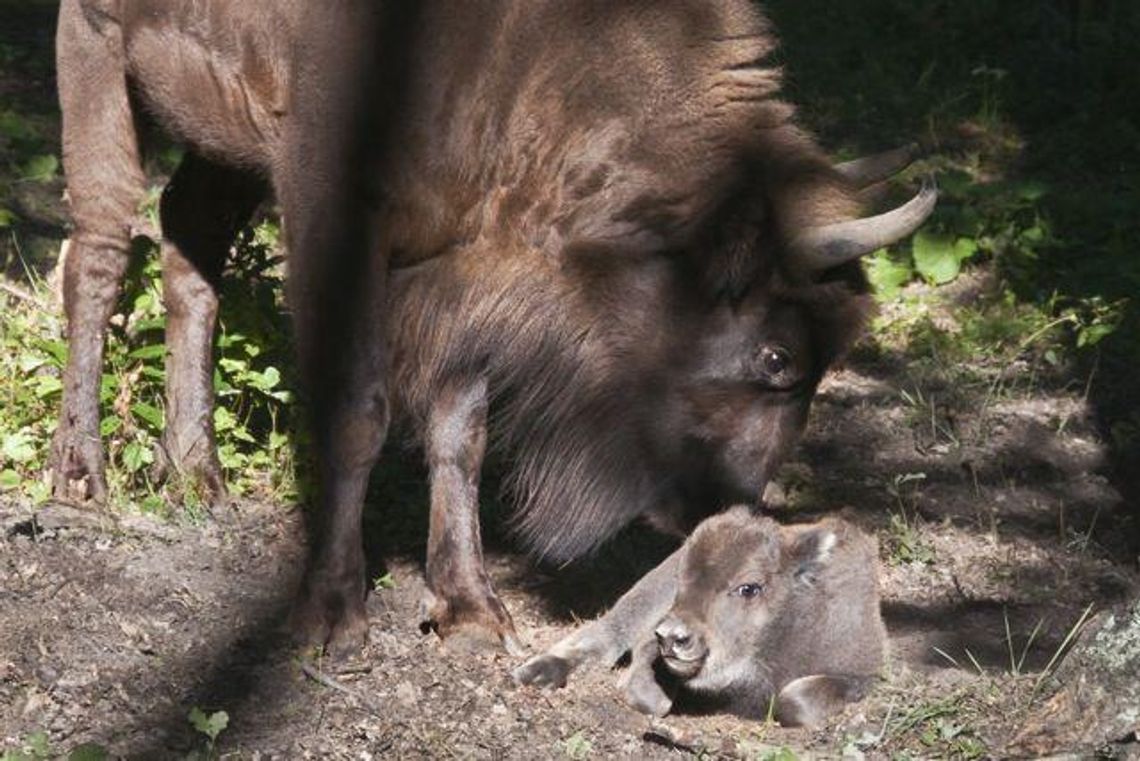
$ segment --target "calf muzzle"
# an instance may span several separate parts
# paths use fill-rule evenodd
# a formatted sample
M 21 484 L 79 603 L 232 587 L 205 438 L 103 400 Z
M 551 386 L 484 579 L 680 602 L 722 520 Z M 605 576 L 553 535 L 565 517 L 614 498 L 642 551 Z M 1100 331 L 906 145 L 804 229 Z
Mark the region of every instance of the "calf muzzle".
M 680 617 L 670 613 L 655 629 L 658 648 L 664 662 L 670 671 L 682 678 L 690 678 L 700 671 L 708 652 L 704 639 L 693 627 Z

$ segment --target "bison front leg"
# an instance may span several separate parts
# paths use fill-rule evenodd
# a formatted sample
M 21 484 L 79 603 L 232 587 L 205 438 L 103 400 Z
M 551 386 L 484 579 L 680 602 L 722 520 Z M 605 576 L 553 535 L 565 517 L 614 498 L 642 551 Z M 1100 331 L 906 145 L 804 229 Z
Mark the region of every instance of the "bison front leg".
M 419 5 L 350 1 L 304 4 L 298 29 L 310 29 L 290 51 L 289 115 L 282 125 L 281 152 L 274 162 L 273 183 L 282 209 L 290 267 L 286 291 L 294 313 L 303 389 L 307 396 L 317 468 L 318 505 L 312 532 L 313 550 L 293 614 L 294 629 L 302 642 L 325 647 L 334 655 L 351 653 L 366 642 L 365 573 L 361 518 L 367 479 L 380 453 L 390 419 L 386 334 L 388 318 L 387 278 L 389 243 L 382 235 L 386 190 L 384 169 L 388 143 L 386 115 L 399 94 L 392 89 L 406 78 L 387 74 L 403 71 L 407 42 L 395 36 L 401 28 L 385 17 L 414 10 Z
M 523 652 L 508 612 L 495 593 L 484 567 L 479 520 L 479 480 L 486 446 L 487 382 L 481 378 L 464 383 L 451 383 L 434 398 L 427 432 L 427 456 L 430 468 L 431 501 L 426 573 L 429 592 L 424 604 L 427 621 L 445 639 L 454 635 L 482 637 L 488 635 L 514 655 Z
M 365 561 L 362 537 L 362 509 L 369 475 L 380 454 L 390 419 L 387 385 L 387 348 L 383 328 L 386 315 L 386 256 L 373 254 L 354 268 L 352 277 L 338 266 L 335 278 L 324 282 L 325 287 L 339 286 L 343 302 L 330 305 L 331 293 L 304 287 L 323 282 L 310 267 L 313 260 L 293 258 L 301 265 L 290 273 L 301 366 L 308 388 L 317 471 L 319 498 L 313 529 L 313 552 L 292 617 L 296 633 L 305 644 L 324 647 L 334 658 L 349 655 L 361 648 L 367 639 L 368 625 L 365 608 Z M 357 252 L 374 252 L 370 246 L 362 246 Z M 308 284 L 297 282 L 312 277 Z

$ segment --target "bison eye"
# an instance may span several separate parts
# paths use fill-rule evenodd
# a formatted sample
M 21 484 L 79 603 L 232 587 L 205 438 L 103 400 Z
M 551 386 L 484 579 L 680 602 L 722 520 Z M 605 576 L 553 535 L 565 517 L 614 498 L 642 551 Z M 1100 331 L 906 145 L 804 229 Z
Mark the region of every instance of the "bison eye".
M 756 583 L 746 583 L 735 588 L 732 593 L 733 595 L 748 599 L 757 597 L 763 592 L 763 586 Z
M 784 348 L 776 346 L 763 346 L 760 351 L 759 357 L 763 371 L 770 379 L 779 380 L 790 367 L 791 359 L 789 352 Z

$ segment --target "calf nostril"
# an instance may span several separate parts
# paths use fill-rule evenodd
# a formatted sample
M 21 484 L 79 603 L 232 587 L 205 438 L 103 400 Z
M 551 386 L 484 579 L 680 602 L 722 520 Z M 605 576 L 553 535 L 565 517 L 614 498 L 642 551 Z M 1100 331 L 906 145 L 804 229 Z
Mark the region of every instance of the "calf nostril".
M 666 655 L 674 655 L 678 650 L 686 648 L 690 645 L 692 638 L 687 628 L 676 621 L 668 621 L 659 626 L 654 632 L 661 652 Z

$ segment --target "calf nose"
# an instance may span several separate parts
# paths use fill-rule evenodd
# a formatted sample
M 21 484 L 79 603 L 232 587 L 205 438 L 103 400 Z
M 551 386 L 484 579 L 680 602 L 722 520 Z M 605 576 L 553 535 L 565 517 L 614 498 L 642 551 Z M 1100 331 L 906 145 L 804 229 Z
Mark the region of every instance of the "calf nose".
M 670 615 L 659 624 L 655 631 L 660 651 L 663 655 L 670 656 L 678 655 L 687 649 L 692 643 L 693 636 L 691 631 L 684 621 L 678 617 Z

